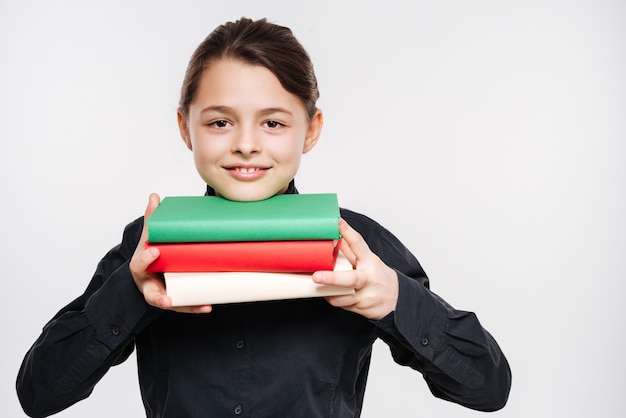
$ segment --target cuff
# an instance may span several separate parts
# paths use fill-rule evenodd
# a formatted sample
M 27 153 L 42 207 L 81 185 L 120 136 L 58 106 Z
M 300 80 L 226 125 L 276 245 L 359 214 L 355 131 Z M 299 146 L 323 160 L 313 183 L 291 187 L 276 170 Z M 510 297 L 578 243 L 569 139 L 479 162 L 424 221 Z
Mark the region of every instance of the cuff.
M 415 351 L 428 360 L 433 361 L 439 349 L 445 346 L 445 331 L 448 325 L 448 312 L 446 306 L 429 290 L 421 284 L 400 272 L 397 272 L 399 285 L 399 291 L 398 300 L 395 311 L 378 321 L 377 326 L 381 327 L 385 332 L 395 336 L 401 336 Z

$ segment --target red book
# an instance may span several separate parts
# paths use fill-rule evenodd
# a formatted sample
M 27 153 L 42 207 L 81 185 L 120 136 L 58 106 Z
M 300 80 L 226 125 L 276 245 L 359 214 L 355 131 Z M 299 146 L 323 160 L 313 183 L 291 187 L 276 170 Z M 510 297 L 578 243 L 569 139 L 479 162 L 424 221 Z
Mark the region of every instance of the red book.
M 148 272 L 209 272 L 228 271 L 251 272 L 300 272 L 304 273 L 322 270 L 333 270 L 337 259 L 338 247 L 336 240 L 312 240 L 308 241 L 270 241 L 248 242 L 209 242 L 187 243 L 146 243 L 146 247 L 155 247 L 159 249 L 161 255 L 147 268 Z

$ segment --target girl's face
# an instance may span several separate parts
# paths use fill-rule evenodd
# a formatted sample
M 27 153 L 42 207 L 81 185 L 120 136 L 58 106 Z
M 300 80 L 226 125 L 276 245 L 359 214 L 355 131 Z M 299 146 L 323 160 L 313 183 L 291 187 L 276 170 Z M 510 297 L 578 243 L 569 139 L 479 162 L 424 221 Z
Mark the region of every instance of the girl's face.
M 214 188 L 217 194 L 232 200 L 243 201 L 261 200 L 284 192 L 298 170 L 302 155 L 312 149 L 319 137 L 323 120 L 319 110 L 309 122 L 304 105 L 299 98 L 284 89 L 274 74 L 264 67 L 252 65 L 230 58 L 210 64 L 203 72 L 196 96 L 189 109 L 187 121 L 179 112 L 178 121 L 181 135 L 188 148 L 193 151 L 196 168 L 205 182 Z

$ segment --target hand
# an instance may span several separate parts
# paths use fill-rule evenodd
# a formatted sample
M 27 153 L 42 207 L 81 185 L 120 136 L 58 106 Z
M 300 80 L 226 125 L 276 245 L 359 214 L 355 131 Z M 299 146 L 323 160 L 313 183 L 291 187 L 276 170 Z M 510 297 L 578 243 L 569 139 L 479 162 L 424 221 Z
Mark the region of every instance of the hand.
M 167 296 L 164 281 L 162 275 L 158 273 L 146 272 L 147 267 L 159 257 L 159 249 L 152 247 L 145 249 L 145 244 L 147 240 L 147 221 L 160 202 L 160 197 L 156 194 L 151 194 L 145 211 L 143 228 L 141 238 L 130 262 L 130 270 L 134 280 L 139 290 L 144 296 L 147 303 L 157 308 L 174 310 L 178 312 L 199 313 L 209 313 L 212 309 L 212 305 L 205 305 L 189 307 L 172 307 L 171 297 Z
M 398 298 L 398 281 L 396 272 L 385 264 L 378 256 L 373 253 L 361 235 L 356 231 L 344 220 L 340 219 L 339 230 L 343 238 L 340 242 L 340 249 L 355 268 L 351 271 L 318 271 L 313 274 L 313 279 L 316 283 L 349 287 L 355 289 L 355 295 L 342 295 L 325 297 L 331 305 L 356 313 L 373 320 L 379 320 L 395 309 Z

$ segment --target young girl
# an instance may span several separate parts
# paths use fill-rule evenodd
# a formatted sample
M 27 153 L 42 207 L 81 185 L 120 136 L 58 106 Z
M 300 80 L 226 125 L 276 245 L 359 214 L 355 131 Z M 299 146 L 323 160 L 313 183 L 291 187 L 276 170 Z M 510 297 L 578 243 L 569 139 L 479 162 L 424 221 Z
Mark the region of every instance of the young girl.
M 341 248 L 355 268 L 348 272 L 319 271 L 313 275 L 313 281 L 355 288 L 355 295 L 285 301 L 172 308 L 161 276 L 145 270 L 159 255 L 157 250 L 144 248 L 146 237 L 145 221 L 159 203 L 159 195 L 152 194 L 144 216 L 127 225 L 121 243 L 104 256 L 85 292 L 60 311 L 47 325 L 25 357 L 17 379 L 17 392 L 26 414 L 45 417 L 86 398 L 110 367 L 125 361 L 136 346 L 141 393 L 148 417 L 221 417 L 235 415 L 265 417 L 355 417 L 360 416 L 372 347 L 378 337 L 388 344 L 396 362 L 421 372 L 435 396 L 475 409 L 489 411 L 504 407 L 512 381 L 508 364 L 492 336 L 482 327 L 473 313 L 456 310 L 428 289 L 428 280 L 418 261 L 391 233 L 366 216 L 341 208 Z M 310 58 L 289 29 L 260 20 L 243 19 L 219 26 L 194 52 L 184 78 L 177 120 L 183 141 L 192 152 L 197 170 L 207 185 L 207 194 L 243 201 L 264 199 L 280 193 L 297 193 L 294 180 L 302 155 L 316 146 L 323 124 L 322 112 L 315 106 L 319 91 Z

